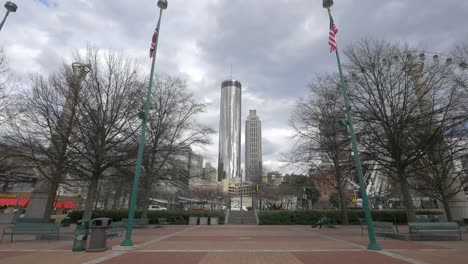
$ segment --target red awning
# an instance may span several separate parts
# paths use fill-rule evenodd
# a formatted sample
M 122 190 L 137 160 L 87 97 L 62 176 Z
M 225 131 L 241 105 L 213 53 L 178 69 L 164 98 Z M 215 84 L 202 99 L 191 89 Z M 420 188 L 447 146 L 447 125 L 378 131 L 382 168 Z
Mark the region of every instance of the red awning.
M 25 199 L 7 198 L 0 198 L 0 206 L 14 206 L 19 205 L 17 206 L 25 207 L 28 205 L 29 201 L 29 199 L 23 198 Z
M 54 204 L 54 208 L 63 209 L 76 209 L 76 203 L 74 202 L 67 201 L 69 202 L 55 202 Z

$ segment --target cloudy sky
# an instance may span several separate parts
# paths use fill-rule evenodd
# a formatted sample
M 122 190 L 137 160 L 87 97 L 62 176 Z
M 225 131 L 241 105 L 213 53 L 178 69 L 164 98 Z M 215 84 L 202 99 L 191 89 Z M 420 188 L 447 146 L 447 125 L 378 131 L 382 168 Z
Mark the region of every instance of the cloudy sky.
M 208 111 L 199 117 L 200 121 L 218 130 L 219 118 L 220 84 L 224 80 L 230 78 L 231 66 L 233 78 L 241 81 L 243 85 L 242 97 L 243 125 L 249 109 L 256 109 L 262 121 L 264 164 L 271 169 L 280 169 L 282 153 L 287 153 L 292 143 L 288 120 L 298 98 L 307 94 L 307 86 L 317 75 L 336 71 L 335 55 L 329 53 L 328 40 L 328 17 L 319 0 L 169 0 L 169 7 L 163 14 L 157 58 L 156 71 L 178 76 L 187 80 L 189 88 L 196 96 L 209 103 Z M 0 45 L 4 48 L 12 70 L 21 78 L 27 80 L 28 74 L 36 72 L 49 73 L 58 68 L 62 62 L 71 63 L 72 52 L 91 45 L 104 50 L 109 49 L 121 51 L 133 57 L 149 72 L 150 64 L 148 53 L 151 36 L 157 21 L 158 9 L 154 0 L 13 0 L 19 7 L 17 13 L 10 14 L 0 35 Z M 422 49 L 444 53 L 449 51 L 454 45 L 468 40 L 467 20 L 468 0 L 335 0 L 333 11 L 335 21 L 339 28 L 338 45 L 345 47 L 364 37 L 404 42 Z M 212 145 L 200 150 L 206 159 L 216 165 L 218 136 L 214 136 Z

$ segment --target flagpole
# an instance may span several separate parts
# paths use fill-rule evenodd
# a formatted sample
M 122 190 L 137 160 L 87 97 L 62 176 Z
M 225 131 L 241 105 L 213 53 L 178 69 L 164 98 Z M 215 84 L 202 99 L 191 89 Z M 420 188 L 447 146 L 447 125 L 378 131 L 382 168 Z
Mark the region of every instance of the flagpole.
M 380 246 L 377 244 L 372 220 L 372 216 L 369 208 L 367 192 L 366 191 L 366 185 L 365 185 L 358 147 L 353 124 L 351 112 L 351 107 L 349 102 L 349 98 L 343 74 L 338 47 L 338 45 L 335 41 L 335 51 L 341 82 L 341 87 L 342 95 L 344 100 L 346 115 L 346 120 L 344 120 L 347 125 L 349 129 L 349 133 L 351 138 L 352 148 L 354 156 L 354 161 L 358 177 L 361 195 L 363 200 L 363 207 L 365 215 L 366 223 L 368 228 L 369 244 L 367 248 L 371 250 L 381 250 Z M 330 7 L 327 7 L 328 12 L 330 21 L 332 20 L 331 12 Z
M 144 147 L 146 140 L 147 120 L 150 104 L 151 98 L 151 94 L 153 83 L 153 79 L 155 64 L 157 46 L 160 33 L 160 26 L 162 14 L 163 9 L 167 9 L 167 1 L 159 0 L 158 3 L 158 7 L 160 7 L 160 12 L 158 21 L 156 29 L 156 38 L 154 48 L 152 55 L 152 60 L 149 83 L 148 85 L 145 105 L 144 112 L 139 115 L 142 120 L 141 132 L 139 142 L 138 152 L 135 170 L 135 173 L 132 190 L 132 193 L 129 206 L 128 221 L 125 239 L 120 246 L 129 247 L 134 245 L 131 239 L 133 229 L 134 219 L 135 210 L 138 191 L 139 180 L 141 173 L 141 169 Z

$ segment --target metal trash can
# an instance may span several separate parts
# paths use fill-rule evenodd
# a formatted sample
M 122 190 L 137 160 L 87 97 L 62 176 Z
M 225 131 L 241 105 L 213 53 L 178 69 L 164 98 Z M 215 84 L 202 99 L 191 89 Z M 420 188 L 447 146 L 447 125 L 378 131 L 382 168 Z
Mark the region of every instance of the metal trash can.
M 76 252 L 83 251 L 86 249 L 87 238 L 89 233 L 89 220 L 79 220 L 76 225 L 76 229 L 74 235 L 74 241 L 72 249 L 72 251 Z
M 85 250 L 88 252 L 98 252 L 107 250 L 107 244 L 106 246 L 107 239 L 107 235 L 106 231 L 108 227 L 109 227 L 112 221 L 110 218 L 96 218 L 91 220 L 89 227 L 90 227 L 90 241 L 87 249 Z

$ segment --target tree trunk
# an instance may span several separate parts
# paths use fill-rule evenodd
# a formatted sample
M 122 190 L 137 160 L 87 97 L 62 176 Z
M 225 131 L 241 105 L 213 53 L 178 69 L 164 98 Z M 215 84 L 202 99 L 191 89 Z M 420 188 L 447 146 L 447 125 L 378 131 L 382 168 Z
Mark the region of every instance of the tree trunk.
M 453 217 L 449 206 L 449 202 L 447 197 L 443 197 L 441 203 L 442 201 L 447 218 L 448 222 L 452 222 L 453 221 Z
M 57 191 L 59 187 L 59 182 L 57 181 L 54 181 L 50 182 L 46 182 L 45 184 L 49 185 L 49 193 L 45 209 L 43 217 L 43 222 L 44 222 L 48 223 L 52 214 L 53 208 L 54 203 L 57 195 Z
M 406 210 L 408 222 L 415 222 L 416 220 L 416 214 L 411 195 L 409 185 L 406 178 L 403 176 L 399 176 L 400 181 L 400 185 L 404 200 L 404 203 Z
M 345 203 L 344 195 L 343 191 L 343 187 L 340 180 L 339 182 L 338 180 L 338 188 L 337 188 L 339 199 L 340 210 L 341 220 L 343 225 L 348 225 L 349 223 L 347 212 L 347 207 Z
M 99 201 L 101 200 L 99 199 L 102 199 L 101 195 L 102 181 L 98 181 L 98 190 L 95 195 L 94 201 L 94 205 L 93 208 L 96 209 L 97 209 Z
M 90 220 L 92 216 L 93 207 L 94 203 L 94 200 L 96 196 L 97 188 L 98 190 L 99 177 L 96 176 L 98 175 L 93 175 L 89 186 L 87 198 L 85 202 L 85 207 L 82 219 L 86 220 Z
M 7 191 L 9 186 L 9 182 L 8 181 L 4 181 L 2 188 L 2 192 L 6 192 Z
M 142 201 L 142 206 L 141 211 L 142 209 L 142 214 L 141 218 L 148 218 L 148 210 L 150 202 L 149 200 L 151 195 L 151 184 L 146 184 L 144 187 Z
M 109 209 L 109 205 L 111 197 L 111 195 L 108 191 L 104 197 L 104 209 Z
M 126 203 L 127 203 L 127 207 L 125 208 L 128 208 L 129 202 L 129 198 L 131 194 L 130 195 L 129 191 L 125 191 L 123 195 L 121 201 L 120 199 L 120 204 L 119 209 L 123 209 Z
M 118 204 L 119 199 L 117 198 L 121 198 L 121 188 L 119 187 L 118 186 L 114 194 L 113 195 L 112 209 L 115 210 L 115 209 L 119 209 Z

